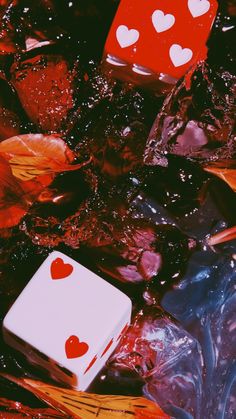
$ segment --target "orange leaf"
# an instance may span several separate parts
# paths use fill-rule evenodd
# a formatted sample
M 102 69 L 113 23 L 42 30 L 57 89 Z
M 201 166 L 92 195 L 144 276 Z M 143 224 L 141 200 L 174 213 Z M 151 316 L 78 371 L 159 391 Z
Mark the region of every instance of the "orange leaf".
M 236 239 L 236 226 L 229 228 L 222 231 L 212 236 L 208 239 L 208 243 L 211 247 L 212 246 L 226 242 Z
M 31 134 L 24 134 L 26 135 L 15 136 L 1 142 L 0 145 L 0 152 L 10 163 L 14 176 L 24 181 L 33 179 L 36 177 L 51 173 L 52 176 L 57 173 L 69 170 L 75 170 L 81 167 L 81 165 L 71 165 L 75 157 L 73 153 L 62 139 L 55 135 Z
M 8 228 L 18 224 L 20 220 L 26 213 L 29 207 L 45 187 L 49 186 L 57 173 L 66 171 L 77 170 L 89 163 L 89 161 L 81 164 L 71 165 L 75 158 L 74 154 L 62 139 L 55 135 L 30 134 L 16 136 L 0 142 L 0 178 L 1 182 L 0 187 L 0 228 Z
M 227 183 L 233 190 L 234 191 L 236 191 L 236 163 L 232 161 L 221 161 L 204 167 L 204 170 L 217 176 Z
M 116 396 L 92 394 L 75 390 L 62 388 L 47 384 L 42 382 L 24 378 L 19 379 L 5 374 L 0 374 L 5 378 L 10 380 L 32 392 L 39 398 L 60 411 L 79 419 L 92 419 L 96 418 L 101 419 L 170 419 L 170 417 L 162 411 L 160 407 L 153 402 L 142 397 L 138 397 Z

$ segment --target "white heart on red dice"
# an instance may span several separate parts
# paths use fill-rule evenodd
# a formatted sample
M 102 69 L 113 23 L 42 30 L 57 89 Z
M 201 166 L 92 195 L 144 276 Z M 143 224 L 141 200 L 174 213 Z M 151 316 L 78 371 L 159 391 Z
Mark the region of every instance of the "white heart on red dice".
M 163 32 L 170 29 L 174 24 L 175 22 L 175 17 L 171 14 L 165 14 L 160 10 L 155 10 L 153 14 L 152 15 L 152 20 L 155 30 L 159 33 Z
M 138 81 L 138 83 L 146 83 L 146 78 L 156 76 L 157 80 L 164 81 L 163 75 L 166 75 L 165 80 L 171 80 L 171 84 L 184 75 L 186 71 L 198 62 L 206 58 L 207 49 L 206 44 L 217 10 L 217 0 L 175 0 L 170 1 L 156 0 L 120 0 L 118 8 L 107 38 L 104 50 L 104 65 L 108 65 L 108 69 L 114 72 L 114 77 L 129 80 Z M 170 50 L 173 45 L 181 46 L 181 50 L 175 47 Z M 144 76 L 140 78 L 137 74 Z
M 126 295 L 104 280 L 69 257 L 59 252 L 53 252 L 43 263 L 17 299 L 5 317 L 3 324 L 4 337 L 7 343 L 16 349 L 24 353 L 30 362 L 47 370 L 53 379 L 66 383 L 80 390 L 85 390 L 105 364 L 107 360 L 117 345 L 123 333 L 130 323 L 132 306 L 131 301 Z
M 139 32 L 135 29 L 128 29 L 128 27 L 124 25 L 120 25 L 117 29 L 116 33 L 117 39 L 119 43 L 122 48 L 126 48 L 134 44 L 138 41 L 139 37 Z
M 191 49 L 187 48 L 183 48 L 179 45 L 177 44 L 173 44 L 170 49 L 169 53 L 172 61 L 175 66 L 176 67 L 180 66 L 190 61 L 192 57 L 193 53 L 192 53 Z
M 194 18 L 199 17 L 205 14 L 209 11 L 210 7 L 210 2 L 207 0 L 188 0 L 188 7 L 190 11 L 190 12 Z

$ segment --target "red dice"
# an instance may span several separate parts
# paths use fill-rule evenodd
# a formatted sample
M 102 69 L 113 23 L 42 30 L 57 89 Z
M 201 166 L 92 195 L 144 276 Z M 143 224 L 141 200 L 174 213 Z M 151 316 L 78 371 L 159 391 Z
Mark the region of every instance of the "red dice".
M 121 0 L 119 7 L 108 36 L 105 47 L 105 61 L 114 68 L 119 68 L 119 73 L 133 74 L 140 75 L 143 79 L 148 76 L 158 75 L 159 80 L 166 83 L 173 83 L 179 78 L 194 64 L 206 56 L 206 42 L 217 12 L 217 0 Z

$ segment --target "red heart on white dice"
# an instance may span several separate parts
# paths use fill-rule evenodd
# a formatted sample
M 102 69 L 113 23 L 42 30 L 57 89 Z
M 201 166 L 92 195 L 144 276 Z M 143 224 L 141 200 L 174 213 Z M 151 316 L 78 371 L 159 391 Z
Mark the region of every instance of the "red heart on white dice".
M 88 344 L 84 342 L 80 342 L 79 338 L 77 336 L 73 335 L 72 334 L 67 340 L 65 344 L 65 349 L 67 358 L 70 359 L 80 357 L 86 354 L 89 348 Z
M 53 280 L 63 279 L 69 276 L 73 271 L 73 267 L 72 265 L 68 263 L 67 264 L 60 258 L 56 258 L 51 264 L 51 276 Z

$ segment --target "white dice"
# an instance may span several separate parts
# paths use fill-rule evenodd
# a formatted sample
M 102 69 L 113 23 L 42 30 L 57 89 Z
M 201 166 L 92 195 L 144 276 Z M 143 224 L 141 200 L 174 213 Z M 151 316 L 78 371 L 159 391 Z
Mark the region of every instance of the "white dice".
M 126 295 L 104 280 L 67 256 L 59 252 L 52 252 L 40 267 L 8 312 L 3 322 L 4 337 L 7 343 L 16 349 L 24 353 L 31 363 L 38 365 L 49 371 L 52 378 L 58 381 L 69 384 L 80 390 L 84 390 L 88 387 L 117 345 L 124 331 L 130 323 L 132 306 L 131 301 Z

